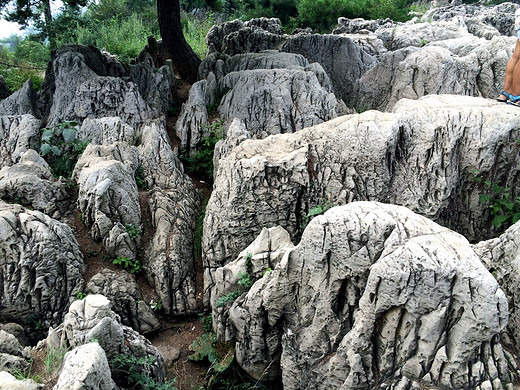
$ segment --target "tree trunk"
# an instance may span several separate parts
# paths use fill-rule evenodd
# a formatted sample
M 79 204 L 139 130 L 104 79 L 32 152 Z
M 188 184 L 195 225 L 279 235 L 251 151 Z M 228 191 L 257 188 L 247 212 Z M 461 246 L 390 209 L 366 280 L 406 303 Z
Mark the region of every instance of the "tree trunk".
M 52 19 L 53 21 L 50 4 L 50 0 L 43 0 L 42 3 L 43 10 L 45 23 L 45 32 L 49 40 L 49 45 L 51 50 L 55 49 L 56 47 L 56 41 L 55 37 L 54 28 L 52 25 Z
M 197 81 L 198 75 L 198 68 L 201 61 L 192 49 L 188 44 L 184 37 L 181 24 L 179 0 L 157 0 L 157 8 L 160 31 L 164 47 L 171 57 L 175 68 L 182 78 L 192 84 Z

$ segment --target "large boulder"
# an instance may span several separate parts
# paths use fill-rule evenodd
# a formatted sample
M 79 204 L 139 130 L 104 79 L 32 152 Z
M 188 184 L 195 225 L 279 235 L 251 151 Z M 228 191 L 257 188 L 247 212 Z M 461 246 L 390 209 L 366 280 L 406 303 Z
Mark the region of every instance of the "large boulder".
M 134 276 L 124 272 L 115 272 L 111 270 L 105 269 L 93 276 L 89 281 L 85 290 L 87 293 L 104 295 L 111 301 L 114 312 L 120 316 L 122 324 L 129 326 L 141 334 L 146 334 L 160 329 L 161 325 L 150 306 L 144 300 L 141 291 Z
M 30 149 L 39 150 L 40 140 L 40 129 L 41 121 L 30 115 L 24 115 L 20 116 L 0 116 L 0 167 L 10 166 L 17 162 L 22 154 Z
M 520 110 L 487 99 L 450 95 L 424 97 L 417 101 L 402 99 L 392 113 L 369 111 L 362 114 L 342 117 L 292 134 L 276 135 L 263 140 L 245 140 L 226 154 L 219 162 L 212 194 L 207 207 L 204 223 L 203 247 L 206 289 L 211 289 L 213 270 L 231 261 L 253 240 L 263 227 L 282 225 L 296 242 L 300 237 L 307 213 L 318 206 L 337 205 L 359 200 L 374 200 L 403 205 L 474 240 L 497 234 L 491 227 L 488 210 L 479 203 L 479 196 L 486 189 L 478 186 L 473 174 L 475 169 L 480 171 L 481 177 L 504 185 L 514 190 L 518 190 L 518 154 L 514 141 L 517 137 Z
M 200 210 L 201 196 L 188 176 L 183 173 L 181 164 L 172 149 L 164 125 L 160 122 L 153 122 L 143 128 L 138 148 L 142 169 L 150 189 L 148 202 L 154 233 L 144 252 L 143 260 L 146 277 L 155 289 L 162 301 L 164 310 L 168 313 L 182 314 L 195 311 L 197 307 L 196 299 L 195 268 L 193 259 L 194 249 L 194 233 Z
M 34 209 L 38 210 L 54 218 L 59 218 L 69 211 L 71 202 L 70 192 L 70 188 L 63 179 L 56 181 L 53 177 L 50 167 L 47 163 L 36 151 L 30 149 L 20 155 L 20 159 L 18 163 L 12 166 L 4 166 L 0 171 L 0 198 L 27 205 Z
M 510 384 L 509 366 L 497 337 L 507 325 L 508 309 L 506 297 L 491 274 L 486 270 L 465 238 L 402 207 L 372 202 L 357 202 L 341 207 L 336 207 L 310 221 L 298 246 L 288 249 L 273 271 L 254 275 L 258 279 L 246 293 L 220 310 L 228 310 L 226 324 L 217 325 L 218 337 L 225 340 L 228 334 L 220 330 L 232 328 L 236 343 L 236 356 L 239 364 L 254 378 L 266 380 L 282 379 L 284 389 L 390 388 L 413 389 L 423 387 L 470 389 L 479 388 L 497 389 Z M 258 260 L 262 263 L 270 253 L 268 249 Z M 269 249 L 264 236 L 264 248 Z M 257 260 L 253 255 L 251 260 L 254 265 Z
M 23 323 L 39 322 L 43 325 L 55 325 L 60 323 L 74 296 L 81 289 L 83 281 L 82 276 L 85 269 L 82 253 L 71 229 L 68 225 L 61 223 L 38 211 L 28 210 L 18 205 L 7 204 L 0 201 L 0 253 L 2 253 L 0 264 L 0 273 L 3 287 L 0 291 L 0 318 L 4 321 L 13 321 Z
M 520 301 L 520 292 L 518 288 L 520 281 L 520 269 L 518 265 L 520 258 L 520 254 L 518 250 L 520 242 L 519 233 L 520 227 L 520 223 L 516 223 L 499 237 L 477 243 L 473 248 L 489 271 L 493 274 L 508 297 L 510 318 L 507 326 L 508 344 L 517 357 L 520 352 L 519 344 L 520 326 L 520 312 L 517 306 Z
M 66 353 L 64 357 L 63 366 L 56 384 L 52 390 L 66 390 L 70 389 L 81 390 L 112 390 L 117 387 L 111 377 L 111 371 L 104 351 L 97 342 L 82 345 Z
M 73 175 L 79 185 L 78 208 L 83 216 L 83 221 L 90 229 L 91 235 L 95 240 L 102 241 L 109 256 L 135 259 L 140 240 L 140 234 L 132 234 L 132 229 L 137 232 L 141 224 L 141 214 L 137 184 L 134 177 L 138 164 L 138 149 L 125 143 L 118 142 L 110 146 L 89 144 L 76 165 Z
M 61 338 L 60 347 L 73 349 L 95 341 L 103 350 L 109 363 L 126 356 L 127 359 L 142 358 L 148 360 L 149 364 L 141 365 L 142 375 L 155 379 L 159 384 L 164 381 L 164 369 L 162 357 L 156 348 L 146 338 L 130 328 L 121 324 L 119 316 L 112 311 L 110 302 L 105 296 L 92 294 L 81 300 L 77 300 L 71 304 L 69 311 L 65 316 L 63 323 L 57 331 Z M 114 380 L 120 385 L 129 379 L 113 375 Z
M 64 46 L 53 53 L 40 100 L 44 106 L 39 109 L 44 117 L 48 117 L 48 126 L 54 126 L 64 121 L 76 121 L 80 122 L 87 118 L 113 117 L 117 116 L 130 125 L 139 126 L 148 120 L 156 118 L 166 114 L 170 85 L 173 79 L 173 72 L 170 67 L 164 66 L 155 73 L 154 68 L 148 63 L 133 65 L 131 71 L 127 70 L 116 60 L 91 47 L 70 45 Z M 50 100 L 52 104 L 49 108 L 43 104 Z
M 196 150 L 204 136 L 210 135 L 210 119 L 218 112 L 220 118 L 227 126 L 236 118 L 242 120 L 251 138 L 264 138 L 269 135 L 296 131 L 326 121 L 344 113 L 346 108 L 343 102 L 334 95 L 331 82 L 327 74 L 319 64 L 311 64 L 301 55 L 267 50 L 257 53 L 239 54 L 232 56 L 214 54 L 205 59 L 200 68 L 206 79 L 198 82 L 192 87 L 188 101 L 184 104 L 176 126 L 176 133 L 181 142 L 181 148 L 190 152 Z

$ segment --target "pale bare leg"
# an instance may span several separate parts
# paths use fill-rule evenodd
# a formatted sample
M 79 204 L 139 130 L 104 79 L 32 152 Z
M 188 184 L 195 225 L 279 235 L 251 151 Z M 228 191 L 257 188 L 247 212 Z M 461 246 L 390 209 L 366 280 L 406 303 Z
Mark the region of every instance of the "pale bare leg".
M 515 48 L 512 56 L 508 62 L 506 66 L 506 70 L 504 86 L 504 91 L 505 91 L 514 95 L 520 95 L 520 40 L 517 39 Z M 505 99 L 507 97 L 501 94 L 500 97 L 501 99 Z

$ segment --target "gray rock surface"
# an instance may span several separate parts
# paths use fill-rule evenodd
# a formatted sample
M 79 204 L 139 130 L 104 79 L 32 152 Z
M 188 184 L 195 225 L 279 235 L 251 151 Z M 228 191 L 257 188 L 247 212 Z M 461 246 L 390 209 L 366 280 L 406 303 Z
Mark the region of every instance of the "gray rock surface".
M 15 336 L 3 330 L 0 330 L 0 371 L 7 370 L 13 372 L 17 371 L 22 372 L 29 368 L 30 352 L 28 348 L 23 348 Z
M 129 82 L 122 78 L 126 73 L 121 65 L 113 59 L 111 63 L 113 70 L 108 71 L 104 62 L 109 61 L 100 53 L 96 53 L 97 62 L 93 63 L 91 57 L 92 53 L 75 47 L 63 47 L 52 57 L 52 69 L 51 74 L 46 81 L 44 91 L 52 97 L 52 105 L 49 110 L 48 125 L 53 126 L 65 121 L 76 121 L 80 122 L 87 118 L 113 117 L 118 116 L 125 122 L 133 126 L 139 126 L 146 121 L 160 116 L 166 113 L 169 86 L 173 77 L 171 68 L 163 67 L 155 74 L 151 66 L 145 64 L 133 66 Z
M 83 217 L 83 221 L 90 229 L 91 236 L 96 240 L 102 242 L 109 256 L 135 259 L 140 240 L 140 235 L 135 237 L 128 232 L 128 228 L 139 228 L 141 224 L 141 212 L 139 202 L 138 189 L 134 177 L 135 171 L 138 166 L 138 152 L 136 148 L 125 143 L 118 143 L 108 146 L 89 144 L 76 165 L 73 175 L 77 182 L 79 187 L 77 206 Z
M 228 327 L 234 327 L 238 362 L 252 377 L 270 379 L 282 376 L 284 389 L 395 388 L 407 389 L 428 386 L 439 388 L 499 388 L 509 384 L 508 364 L 497 337 L 507 324 L 508 310 L 506 297 L 491 274 L 486 270 L 465 238 L 402 207 L 372 202 L 357 202 L 341 207 L 336 207 L 312 220 L 306 229 L 298 246 L 288 250 L 273 271 L 267 273 L 256 282 L 246 294 L 236 300 L 229 309 Z M 217 329 L 219 338 L 227 338 Z
M 20 89 L 12 94 L 4 100 L 0 102 L 0 116 L 17 115 L 24 115 L 28 114 L 36 116 L 36 101 L 37 97 L 31 79 L 28 79 Z
M 3 321 L 14 321 L 22 323 L 41 321 L 42 325 L 54 325 L 60 323 L 75 294 L 81 287 L 83 282 L 82 275 L 85 269 L 82 255 L 72 231 L 68 225 L 61 223 L 38 211 L 28 210 L 20 206 L 0 202 L 0 253 L 3 253 L 0 268 L 0 273 L 3 287 L 0 291 L 0 316 Z
M 518 251 L 519 245 L 519 235 L 520 224 L 516 223 L 500 236 L 486 241 L 482 241 L 474 245 L 473 248 L 480 258 L 483 263 L 496 279 L 508 297 L 509 309 L 510 318 L 507 327 L 507 333 L 509 340 L 508 345 L 515 354 L 517 356 L 520 351 L 519 345 L 520 315 L 518 305 L 520 298 L 520 293 L 518 288 L 520 281 L 520 269 L 518 266 L 520 255 Z
M 54 218 L 58 218 L 66 213 L 70 208 L 71 201 L 70 196 L 70 188 L 63 179 L 56 181 L 53 177 L 50 167 L 47 163 L 36 151 L 30 149 L 20 155 L 19 162 L 12 166 L 6 166 L 0 169 L 0 198 L 6 199 L 30 206 L 32 208 L 40 211 Z
M 232 56 L 216 54 L 207 58 L 201 65 L 201 73 L 206 75 L 206 79 L 198 82 L 192 88 L 188 101 L 184 104 L 176 126 L 176 133 L 181 142 L 181 149 L 194 152 L 204 136 L 210 135 L 210 119 L 217 111 L 226 128 L 236 117 L 242 121 L 251 138 L 264 138 L 272 134 L 294 132 L 341 115 L 347 110 L 344 103 L 335 97 L 329 76 L 318 63 L 311 64 L 301 55 L 267 50 L 257 53 L 239 54 Z
M 211 287 L 213 270 L 231 261 L 253 240 L 263 227 L 282 226 L 288 231 L 295 243 L 300 237 L 306 214 L 315 207 L 321 205 L 339 205 L 358 200 L 375 200 L 402 205 L 463 234 L 472 240 L 489 237 L 496 232 L 491 227 L 489 214 L 479 202 L 479 194 L 485 190 L 477 186 L 473 176 L 474 169 L 480 170 L 483 179 L 503 183 L 509 188 L 518 189 L 518 154 L 514 143 L 520 111 L 513 107 L 480 98 L 444 95 L 424 97 L 418 100 L 401 100 L 392 113 L 369 111 L 359 115 L 346 116 L 291 134 L 273 136 L 263 140 L 245 140 L 219 161 L 212 194 L 207 207 L 204 223 L 203 247 L 206 291 Z
M 104 351 L 97 342 L 82 345 L 66 353 L 63 362 L 63 366 L 56 384 L 52 390 L 66 390 L 70 389 L 85 390 L 111 390 L 117 388 L 111 377 L 111 371 Z
M 154 346 L 145 338 L 132 329 L 121 324 L 119 317 L 111 309 L 110 301 L 102 295 L 88 295 L 85 299 L 73 301 L 64 319 L 61 330 L 61 347 L 69 347 L 73 349 L 96 340 L 99 345 L 104 350 L 106 357 L 109 362 L 119 355 L 134 356 L 138 358 L 149 356 L 152 360 L 149 366 L 143 368 L 143 375 L 147 375 L 153 378 L 160 384 L 164 379 L 164 370 L 162 357 Z M 113 378 L 117 382 L 127 378 Z
M 0 116 L 0 167 L 10 166 L 17 162 L 22 154 L 30 149 L 39 150 L 40 140 L 40 121 L 31 115 L 23 115 L 21 116 Z
M 142 169 L 150 190 L 148 199 L 152 225 L 154 233 L 149 245 L 145 248 L 143 261 L 145 273 L 149 281 L 154 287 L 162 301 L 164 310 L 168 313 L 182 313 L 191 312 L 196 309 L 196 299 L 195 272 L 193 258 L 195 225 L 199 214 L 201 197 L 190 178 L 183 173 L 181 164 L 172 150 L 164 125 L 160 122 L 153 122 L 142 129 L 141 142 L 138 147 Z
M 158 330 L 161 326 L 153 311 L 150 307 L 143 299 L 142 294 L 134 276 L 124 272 L 115 272 L 111 270 L 105 269 L 93 276 L 89 281 L 86 287 L 86 293 L 105 295 L 111 302 L 114 312 L 120 316 L 122 324 L 129 326 L 141 334 L 146 334 Z

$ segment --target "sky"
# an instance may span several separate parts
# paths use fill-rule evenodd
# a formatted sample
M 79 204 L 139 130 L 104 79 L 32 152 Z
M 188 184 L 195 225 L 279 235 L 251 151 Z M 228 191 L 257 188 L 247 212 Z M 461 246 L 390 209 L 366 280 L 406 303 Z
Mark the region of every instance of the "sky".
M 25 32 L 22 30 L 20 30 L 20 26 L 16 23 L 5 21 L 0 15 L 0 39 L 6 38 L 13 34 L 22 34 Z M 54 1 L 51 1 L 51 8 L 54 12 L 63 5 L 62 0 L 58 0 Z
M 8 22 L 3 19 L 0 19 L 0 39 L 6 38 L 13 34 L 20 34 L 21 32 L 17 23 Z

